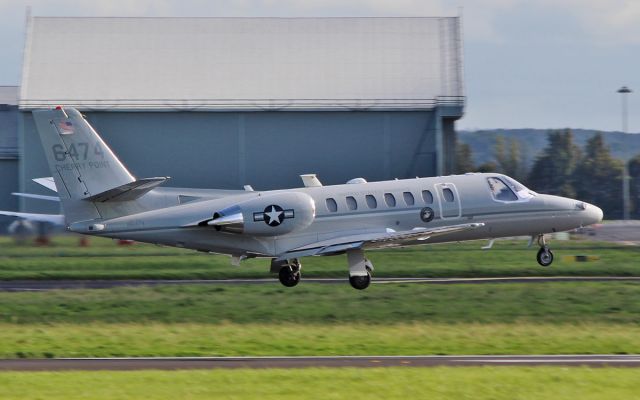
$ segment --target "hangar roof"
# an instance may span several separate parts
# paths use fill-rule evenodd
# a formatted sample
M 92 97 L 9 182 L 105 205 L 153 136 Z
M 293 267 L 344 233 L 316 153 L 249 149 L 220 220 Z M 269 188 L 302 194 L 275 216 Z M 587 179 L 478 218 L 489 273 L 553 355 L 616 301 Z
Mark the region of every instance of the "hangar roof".
M 123 110 L 277 110 L 428 109 L 439 103 L 462 105 L 463 97 L 460 22 L 458 17 L 426 18 L 123 18 L 32 17 L 28 22 L 19 107 L 27 109 L 63 104 L 88 109 Z

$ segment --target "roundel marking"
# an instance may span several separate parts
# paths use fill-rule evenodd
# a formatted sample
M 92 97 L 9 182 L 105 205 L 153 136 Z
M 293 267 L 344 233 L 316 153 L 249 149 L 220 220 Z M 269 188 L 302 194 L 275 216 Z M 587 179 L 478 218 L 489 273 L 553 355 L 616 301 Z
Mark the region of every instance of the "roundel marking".
M 434 218 L 435 214 L 433 210 L 429 207 L 425 207 L 421 209 L 420 213 L 420 217 L 422 221 L 426 223 L 430 222 Z
M 263 214 L 265 223 L 270 226 L 274 227 L 280 225 L 283 221 L 285 217 L 283 208 L 277 205 L 268 205 L 264 210 Z

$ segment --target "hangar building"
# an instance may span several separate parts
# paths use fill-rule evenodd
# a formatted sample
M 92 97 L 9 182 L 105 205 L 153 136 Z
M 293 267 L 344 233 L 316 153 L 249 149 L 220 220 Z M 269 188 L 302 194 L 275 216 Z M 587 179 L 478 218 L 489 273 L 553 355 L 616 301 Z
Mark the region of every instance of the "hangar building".
M 324 184 L 339 184 L 355 177 L 375 180 L 444 174 L 451 171 L 455 139 L 454 121 L 462 116 L 464 106 L 460 22 L 459 17 L 421 18 L 91 18 L 31 17 L 28 21 L 19 103 L 20 159 L 20 191 L 47 193 L 30 179 L 49 175 L 30 110 L 58 105 L 78 107 L 136 177 L 172 176 L 168 186 L 239 189 L 248 183 L 257 190 L 301 186 L 299 174 L 316 173 Z M 36 200 L 21 199 L 23 211 L 57 212 L 56 205 Z
M 18 111 L 17 100 L 18 88 L 14 86 L 0 86 L 0 210 L 18 211 L 18 198 L 10 194 L 18 190 L 18 186 Z M 0 217 L 0 229 L 13 219 L 10 218 Z

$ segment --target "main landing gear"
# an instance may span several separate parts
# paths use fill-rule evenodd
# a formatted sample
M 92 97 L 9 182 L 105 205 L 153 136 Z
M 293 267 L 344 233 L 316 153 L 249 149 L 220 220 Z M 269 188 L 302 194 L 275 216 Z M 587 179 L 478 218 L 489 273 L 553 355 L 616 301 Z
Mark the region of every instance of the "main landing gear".
M 347 257 L 349 265 L 349 281 L 352 287 L 358 290 L 364 290 L 371 284 L 371 273 L 373 270 L 373 265 L 364 255 L 364 251 L 360 249 L 355 249 L 347 251 Z
M 542 266 L 546 267 L 552 264 L 554 257 L 553 252 L 549 248 L 545 240 L 544 235 L 538 235 L 538 244 L 540 248 L 537 254 L 537 262 Z
M 278 276 L 280 281 L 284 286 L 289 287 L 293 287 L 297 285 L 300 281 L 301 275 L 301 264 L 298 259 L 294 259 L 279 265 Z M 273 269 L 273 263 L 272 266 Z
M 361 249 L 347 250 L 347 257 L 349 265 L 349 281 L 352 287 L 359 290 L 363 290 L 370 286 L 371 280 L 371 274 L 374 269 L 373 264 L 364 256 L 364 252 Z M 274 258 L 271 263 L 271 273 L 278 273 L 279 280 L 284 286 L 289 287 L 295 286 L 300 282 L 301 276 L 301 264 L 298 259 L 294 259 L 281 261 L 277 261 Z

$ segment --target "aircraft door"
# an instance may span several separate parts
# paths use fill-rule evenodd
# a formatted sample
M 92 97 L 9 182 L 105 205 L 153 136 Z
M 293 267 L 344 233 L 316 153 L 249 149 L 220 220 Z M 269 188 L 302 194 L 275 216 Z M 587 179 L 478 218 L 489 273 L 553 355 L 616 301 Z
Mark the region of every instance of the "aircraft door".
M 435 185 L 438 198 L 438 203 L 440 208 L 442 219 L 458 218 L 461 217 L 461 201 L 456 186 L 452 183 L 439 183 Z

